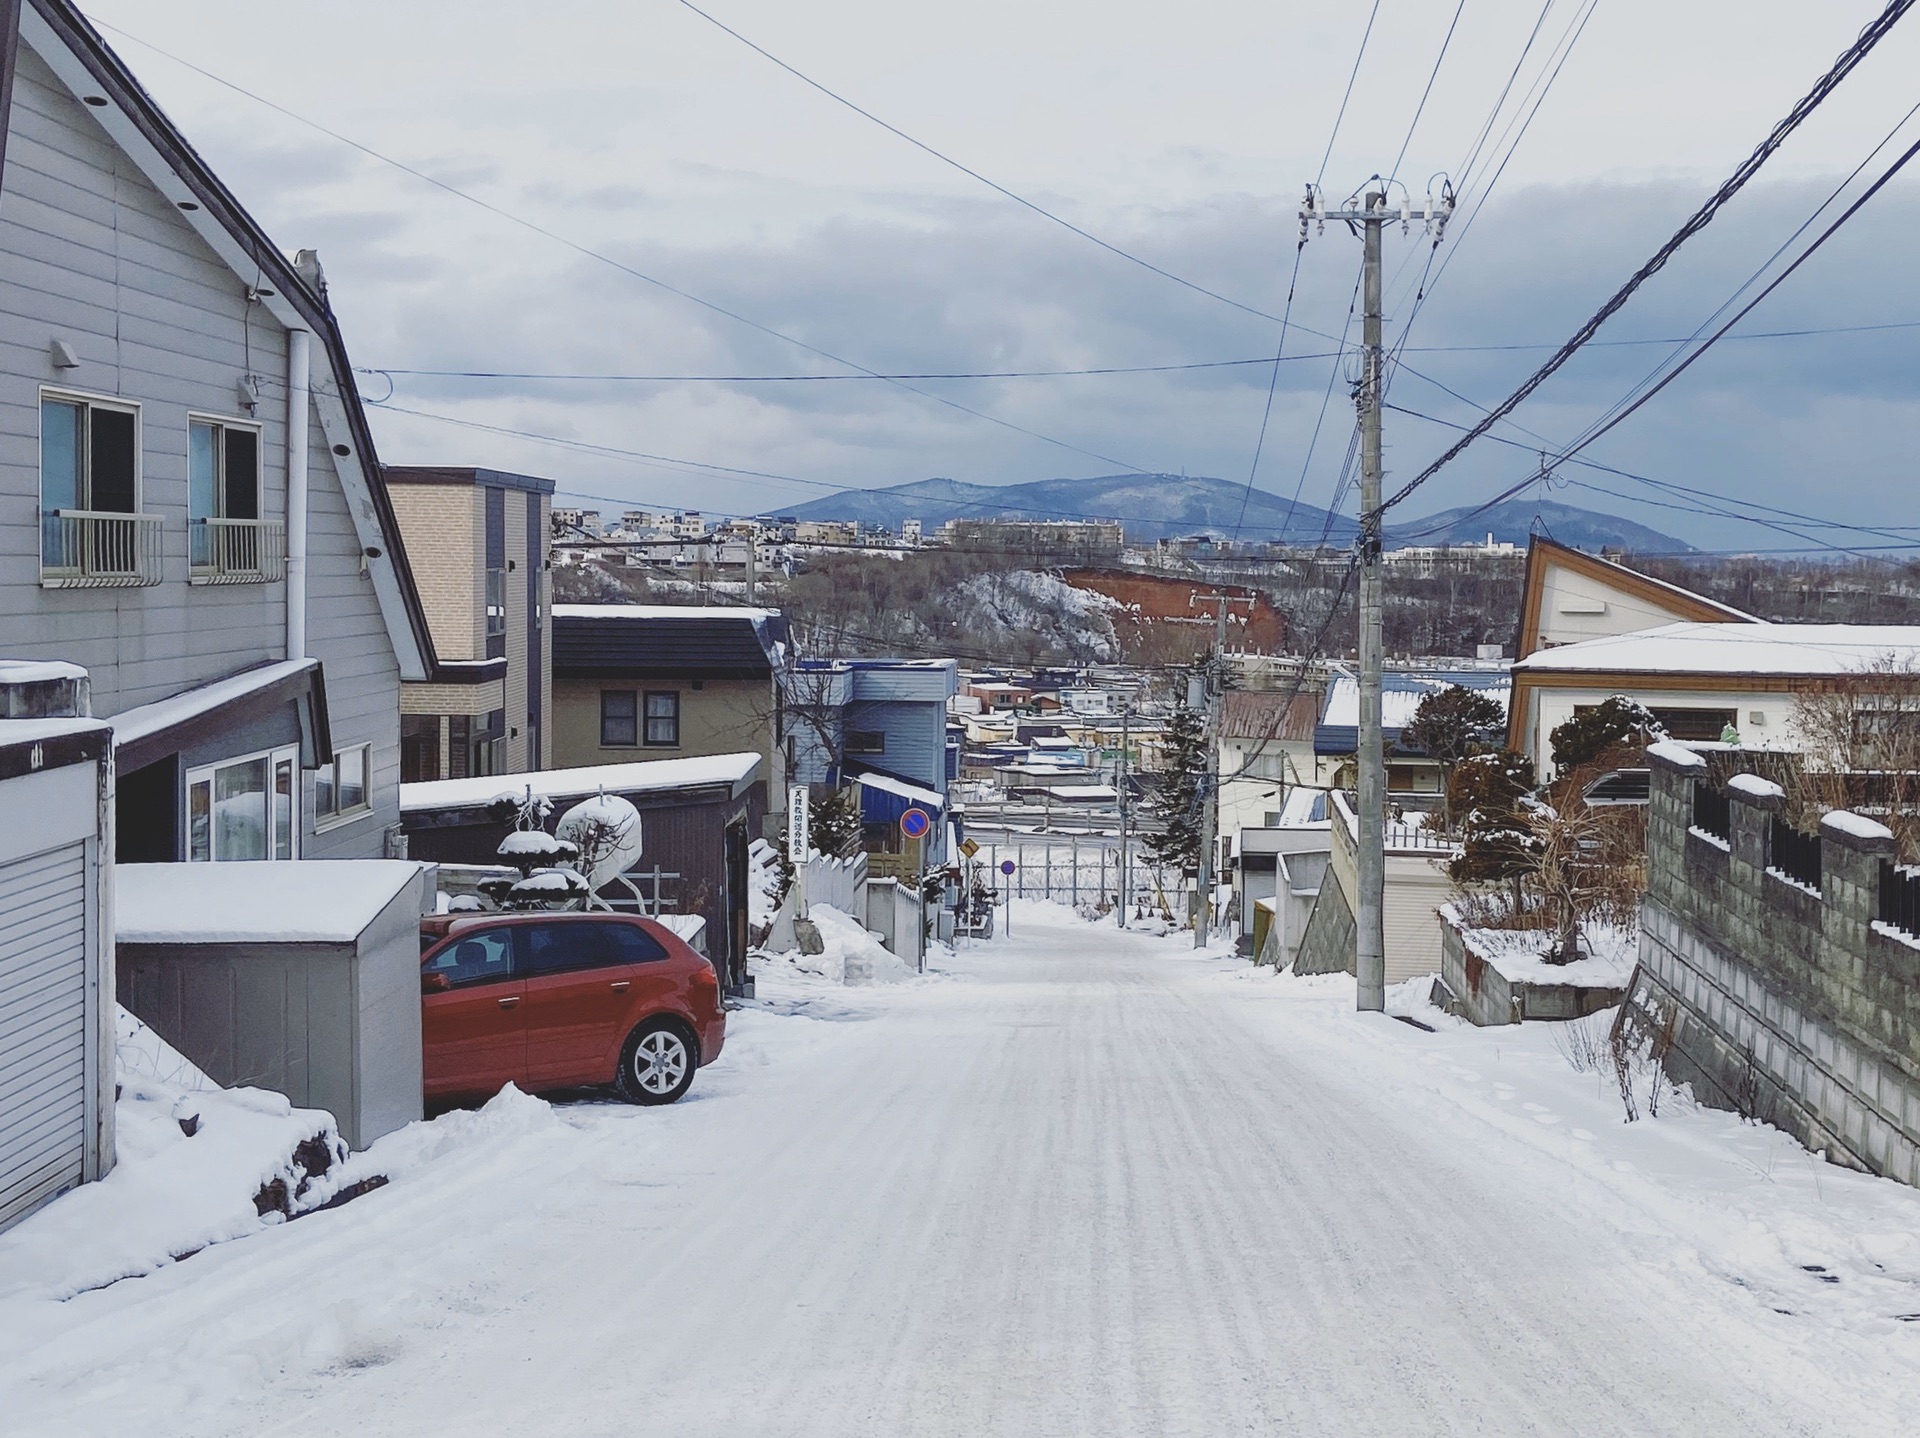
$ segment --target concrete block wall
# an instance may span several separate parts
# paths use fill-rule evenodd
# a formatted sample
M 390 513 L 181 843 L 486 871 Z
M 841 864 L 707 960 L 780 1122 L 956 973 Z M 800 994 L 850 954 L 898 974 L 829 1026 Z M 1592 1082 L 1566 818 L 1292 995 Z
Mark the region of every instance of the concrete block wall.
M 1727 787 L 1731 830 L 1724 843 L 1691 827 L 1694 784 L 1712 782 L 1705 762 L 1665 745 L 1648 756 L 1653 776 L 1648 829 L 1648 891 L 1642 907 L 1640 962 L 1624 1021 L 1651 1033 L 1672 1027 L 1667 1069 L 1705 1101 L 1772 1121 L 1839 1163 L 1920 1185 L 1920 941 L 1877 922 L 1881 865 L 1895 856 L 1890 835 L 1849 815 L 1830 815 L 1821 823 L 1821 884 L 1816 893 L 1770 866 L 1769 821 L 1784 803 L 1772 786 L 1736 780 Z

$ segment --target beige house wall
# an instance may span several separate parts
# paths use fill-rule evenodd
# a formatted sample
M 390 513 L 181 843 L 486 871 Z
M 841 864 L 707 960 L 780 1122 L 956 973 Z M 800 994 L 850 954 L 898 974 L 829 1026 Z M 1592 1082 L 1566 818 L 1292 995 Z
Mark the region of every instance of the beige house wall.
M 484 585 L 481 562 L 485 552 L 485 512 L 483 491 L 473 486 L 403 483 L 390 485 L 389 491 L 436 650 L 443 660 L 470 660 L 484 657 Z
M 553 680 L 552 766 L 561 768 L 746 752 L 760 753 L 769 785 L 769 803 L 784 792 L 784 765 L 776 744 L 776 700 L 773 680 L 705 680 L 697 690 L 691 680 L 577 679 L 564 677 Z M 680 697 L 680 745 L 671 747 L 644 745 L 604 748 L 600 743 L 600 696 L 603 690 L 631 690 L 643 695 L 648 692 L 677 692 Z
M 411 715 L 484 715 L 504 706 L 504 681 L 496 679 L 483 684 L 404 684 L 401 691 L 401 713 Z

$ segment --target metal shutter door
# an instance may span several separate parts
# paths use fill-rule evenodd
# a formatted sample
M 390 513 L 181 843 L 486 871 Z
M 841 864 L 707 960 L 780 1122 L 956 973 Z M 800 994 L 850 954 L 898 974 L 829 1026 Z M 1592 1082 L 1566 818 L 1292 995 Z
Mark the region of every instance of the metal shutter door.
M 0 866 L 0 1228 L 48 1195 L 79 1182 L 83 1174 L 86 1127 L 86 904 L 84 843 L 76 843 Z

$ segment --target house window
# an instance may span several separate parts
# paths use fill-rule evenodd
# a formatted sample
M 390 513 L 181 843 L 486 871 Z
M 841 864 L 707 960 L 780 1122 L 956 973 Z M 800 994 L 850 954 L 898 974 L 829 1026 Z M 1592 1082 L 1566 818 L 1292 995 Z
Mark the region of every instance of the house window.
M 489 657 L 497 657 L 504 652 L 504 637 L 506 633 L 506 570 L 489 568 L 485 576 L 485 633 L 489 643 Z M 495 640 L 503 641 L 498 655 L 493 652 Z
M 257 428 L 216 420 L 192 419 L 189 425 L 189 559 L 196 576 L 261 573 L 269 562 L 278 569 L 278 529 L 264 554 L 261 518 L 260 436 Z
M 316 826 L 355 817 L 371 809 L 369 778 L 370 766 L 370 746 L 362 744 L 343 748 L 336 746 L 334 762 L 315 771 L 314 814 Z
M 601 694 L 600 743 L 603 748 L 636 746 L 638 742 L 638 696 L 636 691 L 617 691 L 603 690 Z
M 296 857 L 299 811 L 296 782 L 298 751 L 289 747 L 194 769 L 187 772 L 188 860 L 195 862 L 289 860 Z
M 489 776 L 504 772 L 506 752 L 506 717 L 504 708 L 488 712 L 483 720 L 476 720 L 469 742 L 470 755 L 469 772 L 472 776 Z
M 677 747 L 680 742 L 680 697 L 678 691 L 650 691 L 645 694 L 645 742 L 647 746 L 664 747 Z
M 125 582 L 157 582 L 157 535 L 150 533 L 157 525 L 120 517 L 138 514 L 139 482 L 138 408 L 121 403 L 87 398 L 43 396 L 41 403 L 40 487 L 43 570 L 94 577 L 122 576 Z
M 885 731 L 863 731 L 855 730 L 847 732 L 845 747 L 847 754 L 877 755 L 885 752 Z

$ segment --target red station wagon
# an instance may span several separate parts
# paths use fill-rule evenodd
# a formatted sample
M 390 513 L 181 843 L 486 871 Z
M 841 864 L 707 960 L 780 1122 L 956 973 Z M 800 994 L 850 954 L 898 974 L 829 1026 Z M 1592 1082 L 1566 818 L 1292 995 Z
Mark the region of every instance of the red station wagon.
M 421 920 L 424 1093 L 428 1099 L 487 1098 L 510 1082 L 529 1092 L 612 1083 L 628 1101 L 650 1105 L 674 1102 L 689 1088 L 695 1071 L 720 1055 L 726 1019 L 713 966 L 673 933 L 650 919 L 601 912 L 439 914 Z

